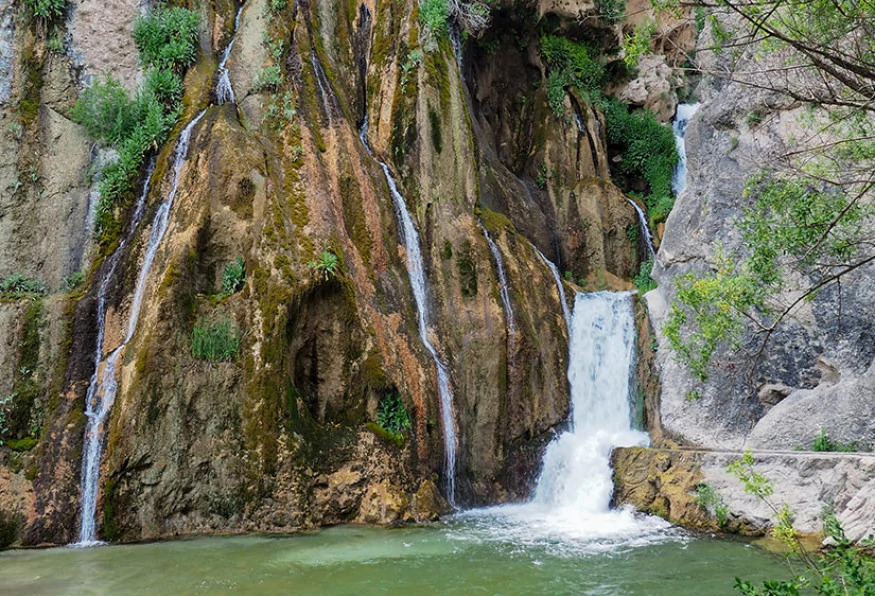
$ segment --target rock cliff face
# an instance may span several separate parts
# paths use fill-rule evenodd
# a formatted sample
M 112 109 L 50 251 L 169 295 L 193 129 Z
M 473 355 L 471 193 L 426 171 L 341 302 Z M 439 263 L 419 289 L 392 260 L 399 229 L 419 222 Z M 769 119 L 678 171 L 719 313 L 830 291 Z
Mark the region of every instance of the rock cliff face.
M 545 69 L 538 56 L 535 14 L 498 7 L 493 27 L 456 54 L 448 36 L 422 53 L 417 1 L 344 3 L 328 0 L 301 0 L 288 4 L 246 0 L 235 32 L 233 2 L 190 3 L 201 16 L 200 59 L 185 75 L 185 112 L 166 146 L 156 154 L 144 220 L 122 252 L 107 298 L 105 355 L 121 344 L 155 209 L 171 189 L 173 154 L 180 129 L 200 111 L 164 240 L 151 269 L 137 330 L 119 360 L 119 390 L 109 422 L 101 471 L 100 537 L 132 540 L 206 531 L 281 530 L 354 520 L 371 523 L 430 519 L 443 509 L 443 446 L 435 365 L 418 335 L 406 257 L 381 160 L 394 175 L 420 234 L 433 322 L 429 337 L 449 369 L 458 436 L 457 499 L 467 505 L 526 497 L 544 446 L 567 414 L 566 335 L 556 284 L 536 248 L 580 279 L 597 271 L 628 280 L 637 269 L 637 252 L 624 231 L 638 220 L 622 194 L 610 183 L 601 116 L 583 102 L 566 100 L 581 123 L 555 117 L 546 106 Z M 0 275 L 19 274 L 45 282 L 49 294 L 0 304 L 0 361 L 5 368 L 0 394 L 14 396 L 15 439 L 37 436 L 39 443 L 0 447 L 0 509 L 19 526 L 22 544 L 73 541 L 78 525 L 85 394 L 94 368 L 97 296 L 115 246 L 96 246 L 93 237 L 93 168 L 100 158 L 82 129 L 68 118 L 83 83 L 110 73 L 132 90 L 140 79 L 129 34 L 138 3 L 116 1 L 98 10 L 85 0 L 70 8 L 62 50 L 49 43 L 49 32 L 20 5 L 0 4 L 0 27 L 14 21 L 14 44 L 0 47 Z M 190 337 L 198 320 L 228 319 L 243 332 L 239 354 L 233 362 L 209 363 L 191 356 Z M 410 414 L 411 429 L 401 446 L 368 428 L 382 398 L 397 391 Z M 234 35 L 228 66 L 237 102 L 214 105 L 215 63 Z M 504 261 L 515 325 L 509 330 L 499 291 L 499 277 L 480 223 L 496 243 Z M 239 255 L 245 263 L 246 284 L 232 296 L 220 295 L 222 270 Z M 336 275 L 323 278 L 307 265 L 326 250 L 339 257 Z M 84 271 L 85 283 L 68 293 L 63 278 Z M 280 81 L 265 85 L 265 68 L 279 68 Z M 129 204 L 115 211 L 119 222 L 130 221 Z M 542 170 L 551 173 L 546 184 L 536 183 Z M 368 148 L 359 138 L 366 120 Z M 118 60 L 105 62 L 107 46 Z

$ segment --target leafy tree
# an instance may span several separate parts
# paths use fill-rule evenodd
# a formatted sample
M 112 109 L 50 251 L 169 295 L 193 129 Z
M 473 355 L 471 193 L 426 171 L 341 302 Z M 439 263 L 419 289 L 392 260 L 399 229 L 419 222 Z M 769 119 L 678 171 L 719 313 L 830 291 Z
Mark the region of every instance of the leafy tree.
M 730 59 L 715 60 L 706 74 L 742 85 L 768 90 L 785 99 L 784 104 L 808 105 L 804 136 L 780 155 L 770 157 L 764 168 L 747 182 L 745 196 L 749 206 L 736 221 L 746 248 L 718 256 L 710 271 L 681 278 L 665 330 L 672 348 L 700 379 L 706 378 L 714 353 L 724 348 L 735 352 L 754 372 L 772 336 L 805 303 L 833 285 L 841 291 L 841 280 L 875 260 L 875 240 L 865 232 L 871 225 L 875 183 L 875 45 L 871 43 L 875 29 L 875 3 L 850 0 L 694 0 L 683 5 L 709 11 L 701 17 L 714 42 L 711 52 L 730 51 Z M 655 2 L 659 7 L 679 7 L 677 1 Z M 759 112 L 747 125 L 754 126 L 764 118 Z

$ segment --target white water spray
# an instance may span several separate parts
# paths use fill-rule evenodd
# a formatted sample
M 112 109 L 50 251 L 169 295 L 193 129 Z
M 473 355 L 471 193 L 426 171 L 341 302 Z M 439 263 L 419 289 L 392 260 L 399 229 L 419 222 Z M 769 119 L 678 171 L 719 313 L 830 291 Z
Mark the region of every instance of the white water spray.
M 609 456 L 615 447 L 649 444 L 648 434 L 632 429 L 631 381 L 635 363 L 635 330 L 634 315 L 629 292 L 576 293 L 570 337 L 568 376 L 571 394 L 570 428 L 551 442 L 546 451 L 534 498 L 528 504 L 495 507 L 463 513 L 477 523 L 480 534 L 487 539 L 544 547 L 565 554 L 602 551 L 647 544 L 666 539 L 669 525 L 659 518 L 647 517 L 627 509 L 611 510 L 610 504 L 613 487 Z
M 219 106 L 225 103 L 235 103 L 235 96 L 227 67 L 227 63 L 234 45 L 234 39 L 232 34 L 232 38 L 225 49 L 221 60 L 217 68 L 218 76 L 216 87 L 216 101 Z M 242 9 L 242 4 L 237 12 L 235 17 L 233 34 L 236 34 L 239 26 L 239 22 Z
M 559 272 L 555 264 L 551 261 L 539 250 L 535 248 L 536 252 L 549 268 L 553 276 L 559 292 L 560 301 L 567 330 L 570 337 L 572 326 L 572 318 L 571 313 L 568 307 L 566 296 Z
M 652 234 L 648 224 L 647 216 L 641 207 L 636 202 L 631 199 L 626 200 L 633 206 L 638 216 L 640 230 L 645 242 L 649 256 L 651 257 L 655 257 L 656 252 L 654 247 Z
M 86 396 L 86 409 L 87 423 L 84 443 L 81 487 L 82 501 L 80 529 L 78 546 L 89 546 L 100 544 L 96 539 L 96 513 L 102 444 L 106 429 L 105 424 L 115 399 L 118 386 L 116 375 L 117 362 L 124 348 L 134 334 L 140 313 L 147 279 L 158 249 L 169 225 L 169 214 L 178 189 L 179 178 L 187 155 L 192 130 L 205 113 L 204 109 L 182 131 L 175 151 L 171 191 L 156 213 L 132 300 L 126 334 L 121 344 L 108 355 L 101 371 L 100 362 L 104 347 L 106 308 L 106 294 L 118 260 L 122 246 L 111 257 L 112 263 L 100 286 L 98 298 L 98 335 L 95 359 L 96 365 Z M 145 200 L 149 190 L 148 179 L 134 213 L 135 223 L 140 219 L 145 208 Z
M 480 221 L 480 226 L 486 239 L 496 265 L 500 284 L 499 290 L 501 299 L 505 308 L 508 331 L 511 332 L 515 331 L 513 312 L 510 300 L 507 280 L 502 257 L 499 248 L 490 236 L 485 226 Z
M 332 114 L 328 94 L 329 83 L 322 67 L 318 59 L 314 50 L 311 50 L 311 63 L 314 70 L 316 80 L 322 101 L 324 110 L 330 126 L 332 122 Z
M 685 133 L 687 125 L 689 121 L 700 107 L 700 103 L 692 104 L 679 104 L 677 108 L 676 115 L 672 125 L 679 160 L 675 169 L 672 182 L 672 189 L 676 197 L 686 188 L 687 178 L 687 161 L 685 143 Z

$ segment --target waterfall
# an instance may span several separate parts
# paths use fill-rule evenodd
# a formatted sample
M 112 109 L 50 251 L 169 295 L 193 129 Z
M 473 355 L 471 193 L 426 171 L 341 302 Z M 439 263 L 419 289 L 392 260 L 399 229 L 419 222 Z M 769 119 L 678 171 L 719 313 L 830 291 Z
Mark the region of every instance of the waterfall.
M 611 510 L 610 503 L 613 489 L 610 456 L 615 447 L 649 444 L 648 434 L 632 429 L 632 377 L 636 362 L 636 330 L 630 292 L 576 293 L 570 334 L 568 373 L 571 407 L 569 428 L 548 444 L 533 500 L 526 504 L 501 506 L 466 512 L 461 517 L 473 519 L 482 538 L 542 547 L 563 554 L 607 551 L 661 541 L 671 536 L 668 523 L 661 519 L 638 514 L 629 509 Z
M 630 383 L 636 357 L 634 313 L 629 292 L 576 293 L 569 345 L 568 377 L 571 394 L 571 428 L 548 445 L 534 499 L 534 503 L 572 510 L 582 514 L 608 512 L 613 485 L 609 460 L 612 449 L 619 445 L 649 444 L 646 433 L 632 430 Z
M 224 50 L 222 58 L 217 68 L 218 76 L 216 87 L 216 99 L 218 106 L 227 103 L 235 103 L 235 97 L 232 84 L 230 80 L 229 73 L 226 65 L 231 53 L 234 43 L 233 33 L 232 38 Z M 239 22 L 242 9 L 242 4 L 236 13 L 233 31 L 235 35 L 239 26 Z
M 541 251 L 536 248 L 535 249 L 537 253 L 551 271 L 558 289 L 560 301 L 567 330 L 570 338 L 572 326 L 572 318 L 571 313 L 568 307 L 566 296 L 559 272 L 554 263 L 545 257 Z
M 672 182 L 672 188 L 676 196 L 678 195 L 685 189 L 687 180 L 687 161 L 685 143 L 685 133 L 687 125 L 689 121 L 700 107 L 700 103 L 692 104 L 679 104 L 676 113 L 672 126 L 679 160 L 675 169 Z
M 319 90 L 325 112 L 329 125 L 332 123 L 332 119 L 331 106 L 329 101 L 328 92 L 329 84 L 327 78 L 317 57 L 315 51 L 311 49 L 311 63 L 314 70 L 316 80 Z
M 107 292 L 121 253 L 125 240 L 110 258 L 111 264 L 99 288 L 97 317 L 98 325 L 97 347 L 95 357 L 95 369 L 86 396 L 86 411 L 87 421 L 83 452 L 81 488 L 82 501 L 80 529 L 78 546 L 91 546 L 99 543 L 96 539 L 96 511 L 100 471 L 101 449 L 106 430 L 105 424 L 115 398 L 118 386 L 116 375 L 117 362 L 123 350 L 135 332 L 149 273 L 159 247 L 168 227 L 170 210 L 177 192 L 180 174 L 187 155 L 192 129 L 206 113 L 204 109 L 182 131 L 175 151 L 173 169 L 173 181 L 170 193 L 156 212 L 148 242 L 137 280 L 131 305 L 127 329 L 123 341 L 106 358 L 101 372 L 100 365 L 104 347 Z M 145 210 L 145 201 L 149 191 L 148 178 L 135 210 L 132 232 Z
M 627 200 L 633 207 L 635 209 L 638 216 L 640 230 L 645 242 L 649 256 L 654 258 L 656 252 L 654 247 L 652 234 L 648 224 L 647 216 L 643 210 L 636 201 L 627 198 Z
M 430 311 L 427 300 L 427 285 L 418 234 L 403 197 L 398 190 L 396 183 L 385 163 L 378 162 L 384 172 L 403 234 L 407 257 L 407 268 L 417 308 L 419 333 L 422 341 L 435 363 L 437 369 L 441 419 L 443 431 L 445 452 L 445 474 L 447 481 L 447 495 L 450 505 L 455 506 L 455 476 L 457 443 L 452 400 L 448 371 L 428 337 L 428 329 L 430 321 Z
M 384 173 L 393 201 L 399 225 L 401 229 L 406 251 L 408 273 L 417 309 L 419 335 L 424 345 L 434 361 L 437 370 L 441 420 L 443 432 L 445 456 L 444 473 L 447 483 L 447 499 L 451 506 L 455 507 L 455 480 L 457 441 L 452 395 L 447 369 L 428 337 L 428 329 L 430 321 L 430 312 L 427 300 L 427 285 L 418 234 L 405 202 L 386 164 L 375 157 L 368 142 L 368 130 L 369 118 L 366 110 L 363 119 L 359 136 L 367 152 L 380 166 Z
M 459 26 L 454 23 L 450 25 L 450 36 L 451 44 L 459 72 L 460 79 L 464 82 L 463 63 L 463 57 L 461 37 Z
M 508 286 L 503 260 L 498 247 L 492 239 L 483 223 L 478 222 L 484 234 L 496 265 L 500 284 L 500 296 L 505 309 L 508 329 L 509 333 L 515 331 L 515 327 L 513 313 L 509 295 Z

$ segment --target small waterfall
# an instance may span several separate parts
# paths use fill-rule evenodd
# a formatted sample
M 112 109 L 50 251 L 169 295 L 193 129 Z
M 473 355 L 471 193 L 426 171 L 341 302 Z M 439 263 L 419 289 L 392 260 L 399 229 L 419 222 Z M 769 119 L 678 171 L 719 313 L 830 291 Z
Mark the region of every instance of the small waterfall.
M 329 83 L 322 67 L 316 55 L 315 51 L 311 49 L 311 63 L 314 70 L 316 80 L 322 101 L 323 106 L 329 125 L 332 123 L 332 117 L 331 106 L 328 93 Z
M 227 67 L 227 62 L 230 56 L 234 43 L 233 33 L 232 38 L 224 50 L 222 58 L 217 69 L 218 76 L 216 86 L 216 99 L 218 106 L 227 103 L 235 103 L 235 96 Z M 236 14 L 234 24 L 234 35 L 238 31 L 240 17 L 242 10 L 242 4 Z
M 700 103 L 692 104 L 679 104 L 677 108 L 676 115 L 672 125 L 679 160 L 675 169 L 672 182 L 672 189 L 676 196 L 678 195 L 685 189 L 687 181 L 687 160 L 685 144 L 685 133 L 687 125 L 689 121 L 700 107 Z
M 646 214 L 636 201 L 627 198 L 627 200 L 633 207 L 635 209 L 638 216 L 640 230 L 643 237 L 650 257 L 655 257 L 656 252 L 653 243 L 653 237 L 648 222 Z
M 503 260 L 501 254 L 497 245 L 491 238 L 486 228 L 481 221 L 479 224 L 484 234 L 496 265 L 497 270 L 500 283 L 500 294 L 505 310 L 508 329 L 511 333 L 515 331 L 514 317 L 509 295 L 508 286 Z
M 450 38 L 453 51 L 459 72 L 460 77 L 463 82 L 465 81 L 463 69 L 463 57 L 460 27 L 454 23 L 450 27 Z
M 17 7 L 12 0 L 0 0 L 0 105 L 7 103 L 11 95 L 14 66 L 14 54 L 15 8 Z
M 403 197 L 398 190 L 396 183 L 385 163 L 378 162 L 384 173 L 392 196 L 399 222 L 403 231 L 403 236 L 407 257 L 407 268 L 417 308 L 419 333 L 423 343 L 435 362 L 438 376 L 438 385 L 445 452 L 445 474 L 447 482 L 447 497 L 450 505 L 455 506 L 455 478 L 457 439 L 454 418 L 452 395 L 449 383 L 448 371 L 428 337 L 428 331 L 430 320 L 430 312 L 427 300 L 427 285 L 418 234 Z
M 173 181 L 171 191 L 156 213 L 132 300 L 126 334 L 120 345 L 107 356 L 100 372 L 100 363 L 104 348 L 106 309 L 106 294 L 115 271 L 125 240 L 111 257 L 111 264 L 99 288 L 98 303 L 98 333 L 94 372 L 86 396 L 86 412 L 87 420 L 83 452 L 81 489 L 82 499 L 81 520 L 78 546 L 91 546 L 99 543 L 96 539 L 96 511 L 100 470 L 101 451 L 105 430 L 105 423 L 114 401 L 118 386 L 116 375 L 117 362 L 124 348 L 132 337 L 136 329 L 149 272 L 168 226 L 170 210 L 177 192 L 180 174 L 187 155 L 192 130 L 205 113 L 204 109 L 182 131 L 175 152 L 173 170 Z M 148 180 L 135 210 L 132 231 L 144 212 L 146 198 L 149 190 Z
M 570 337 L 572 326 L 572 318 L 571 313 L 568 307 L 566 296 L 559 272 L 555 264 L 545 257 L 541 251 L 535 248 L 536 251 L 539 256 L 549 268 L 553 276 L 557 286 L 564 318 L 565 320 L 567 330 Z
M 368 115 L 365 111 L 359 135 L 364 147 L 380 166 L 384 173 L 393 201 L 399 225 L 401 229 L 407 257 L 407 269 L 417 308 L 419 334 L 424 345 L 432 357 L 437 370 L 441 420 L 443 432 L 445 454 L 444 471 L 447 483 L 447 499 L 451 506 L 455 507 L 455 485 L 456 453 L 458 444 L 454 416 L 453 398 L 449 382 L 449 375 L 446 367 L 428 337 L 430 314 L 427 299 L 427 285 L 418 234 L 405 202 L 386 164 L 374 156 L 368 141 Z
M 608 512 L 613 485 L 609 461 L 612 448 L 622 445 L 645 445 L 649 443 L 647 434 L 632 429 L 630 382 L 636 358 L 634 313 L 629 292 L 576 293 L 570 338 L 568 377 L 571 394 L 571 428 L 552 442 L 545 453 L 541 475 L 538 482 L 534 502 L 542 505 L 568 509 L 583 513 L 603 513 Z
M 582 133 L 586 132 L 581 118 L 579 114 L 576 112 L 573 113 L 573 118 L 576 124 L 578 131 Z
M 533 500 L 527 504 L 502 506 L 466 512 L 461 515 L 476 520 L 484 538 L 541 547 L 564 554 L 611 551 L 615 549 L 648 544 L 672 538 L 668 523 L 658 518 L 639 515 L 629 509 L 611 510 L 610 505 L 613 488 L 610 458 L 613 448 L 621 446 L 648 445 L 648 434 L 632 429 L 631 382 L 636 360 L 636 330 L 630 292 L 576 293 L 570 336 L 568 372 L 571 405 L 570 428 L 548 444 Z

